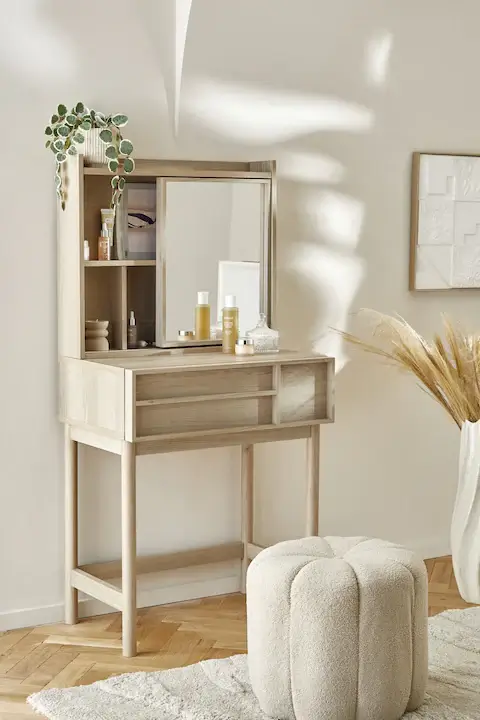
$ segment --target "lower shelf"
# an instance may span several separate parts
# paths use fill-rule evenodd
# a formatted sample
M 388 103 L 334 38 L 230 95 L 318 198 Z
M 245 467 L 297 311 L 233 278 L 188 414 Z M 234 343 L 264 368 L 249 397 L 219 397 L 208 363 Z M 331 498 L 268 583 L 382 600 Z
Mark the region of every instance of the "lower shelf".
M 136 563 L 137 575 L 152 573 L 214 563 L 225 562 L 243 558 L 243 543 L 238 541 L 220 545 L 173 553 L 138 557 Z M 122 577 L 122 561 L 112 561 L 110 562 L 87 564 L 72 573 L 80 572 L 100 581 L 109 580 Z M 84 590 L 89 594 L 89 590 Z

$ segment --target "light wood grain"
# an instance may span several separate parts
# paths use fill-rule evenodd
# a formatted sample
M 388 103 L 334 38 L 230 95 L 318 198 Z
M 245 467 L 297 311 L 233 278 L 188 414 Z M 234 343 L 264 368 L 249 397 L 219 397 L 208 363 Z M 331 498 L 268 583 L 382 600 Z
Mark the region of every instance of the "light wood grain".
M 176 405 L 153 405 L 137 407 L 136 417 L 137 439 L 152 436 L 158 437 L 164 434 L 186 433 L 198 431 L 223 430 L 230 428 L 255 427 L 271 424 L 272 408 L 272 402 L 270 397 L 252 397 L 228 400 L 212 400 L 208 402 L 192 403 Z
M 247 552 L 249 560 L 251 560 L 255 558 L 261 551 L 265 549 L 264 547 L 253 543 L 249 543 L 247 547 Z
M 131 259 L 133 260 L 120 260 L 100 261 L 96 260 L 88 261 L 84 261 L 84 267 L 95 268 L 127 267 L 155 267 L 157 261 L 153 259 L 139 260 Z
M 123 653 L 125 657 L 133 657 L 136 653 L 136 461 L 134 447 L 131 443 L 125 442 L 121 460 L 121 498 L 122 520 L 122 591 L 123 601 L 122 624 L 122 633 Z
M 204 353 L 192 352 L 180 352 L 172 351 L 164 353 L 150 353 L 144 356 L 114 357 L 101 358 L 92 362 L 128 369 L 142 375 L 179 372 L 189 372 L 199 370 L 218 370 L 259 366 L 273 366 L 277 364 L 287 364 L 291 366 L 298 364 L 320 364 L 332 362 L 332 358 L 314 353 L 304 353 L 285 350 L 272 354 L 258 354 L 251 356 L 237 356 L 210 351 Z
M 82 156 L 76 156 L 61 170 L 68 173 L 68 191 L 65 210 L 58 203 L 57 218 L 57 246 L 58 342 L 59 355 L 80 358 L 84 352 L 83 272 L 82 273 L 84 224 L 83 213 L 83 163 Z
M 206 402 L 225 400 L 246 399 L 250 399 L 276 396 L 275 390 L 268 390 L 266 391 L 242 392 L 237 392 L 209 395 L 202 395 L 179 397 L 170 397 L 158 399 L 140 400 L 136 401 L 136 407 L 142 407 L 155 406 L 160 405 L 165 406 Z
M 123 308 L 125 268 L 114 266 L 104 267 L 102 273 L 90 266 L 85 268 L 85 320 L 102 320 L 109 321 L 108 334 L 108 340 L 110 349 L 122 350 L 122 339 L 123 321 L 125 313 Z
M 253 500 L 254 484 L 254 445 L 244 445 L 241 450 L 242 454 L 241 469 L 241 512 L 242 532 L 243 550 L 242 571 L 241 582 L 242 592 L 246 592 L 246 578 L 249 561 L 248 547 L 253 541 L 253 518 L 254 504 Z
M 115 454 L 120 455 L 122 451 L 122 446 L 123 440 L 113 436 L 107 431 L 102 431 L 98 429 L 93 430 L 77 425 L 72 425 L 70 429 L 72 440 L 93 447 Z
M 319 515 L 319 478 L 320 446 L 320 428 L 317 426 L 312 426 L 311 431 L 311 435 L 307 442 L 307 482 L 306 519 L 306 536 L 314 536 L 318 535 Z
M 122 593 L 119 589 L 103 580 L 93 576 L 80 569 L 73 569 L 70 574 L 71 580 L 71 585 L 75 588 L 93 597 L 118 610 L 123 610 L 123 602 Z
M 156 272 L 155 267 L 150 267 L 136 266 L 138 267 L 127 267 L 127 319 L 130 315 L 130 310 L 134 311 L 137 324 L 137 337 L 138 341 L 143 340 L 150 344 L 155 341 L 156 297 Z
M 281 423 L 315 420 L 328 418 L 327 406 L 328 374 L 328 363 L 316 364 L 311 363 L 283 365 L 279 395 L 279 414 Z
M 227 562 L 243 558 L 243 543 L 237 541 L 219 545 L 165 554 L 137 557 L 136 564 L 137 575 L 140 575 L 216 563 Z M 105 580 L 121 578 L 122 567 L 121 560 L 102 563 L 95 563 L 81 566 L 81 569 L 85 572 Z
M 69 425 L 65 424 L 64 429 L 65 445 L 65 535 L 65 620 L 66 624 L 76 624 L 78 616 L 78 592 L 71 584 L 71 573 L 78 565 L 78 447 L 76 441 L 72 439 Z
M 160 400 L 170 400 L 203 396 L 211 398 L 217 395 L 239 394 L 263 392 L 272 391 L 272 369 L 268 367 L 247 368 L 236 366 L 221 370 L 212 370 L 202 365 L 198 373 L 182 372 L 172 374 L 137 374 L 137 401 Z M 218 356 L 214 355 L 216 361 Z
M 287 427 L 268 426 L 258 429 L 245 428 L 241 429 L 224 430 L 220 432 L 216 430 L 205 433 L 200 432 L 160 438 L 143 438 L 135 444 L 136 455 L 143 455 L 194 450 L 235 446 L 251 443 L 275 442 L 293 440 L 304 439 L 310 436 L 310 427 L 304 424 Z
M 178 178 L 219 179 L 268 180 L 270 180 L 271 175 L 269 171 L 249 170 L 251 164 L 246 163 L 203 161 L 147 160 L 136 159 L 134 172 L 128 175 L 128 181 L 132 182 L 137 179 L 154 181 L 157 177 Z M 111 179 L 111 174 L 105 165 L 85 167 L 85 176 L 104 176 Z
M 70 424 L 78 424 L 87 429 L 95 429 L 109 431 L 112 437 L 124 439 L 125 419 L 124 373 L 122 369 L 69 358 L 63 358 L 60 363 L 61 384 L 60 407 L 60 418 Z

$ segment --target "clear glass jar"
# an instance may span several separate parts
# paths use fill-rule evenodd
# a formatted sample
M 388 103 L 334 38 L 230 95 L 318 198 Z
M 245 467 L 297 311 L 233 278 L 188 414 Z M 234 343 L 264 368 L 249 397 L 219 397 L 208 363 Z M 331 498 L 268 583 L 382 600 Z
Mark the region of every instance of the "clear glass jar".
M 259 318 L 259 322 L 255 328 L 247 332 L 247 337 L 251 338 L 254 342 L 254 349 L 255 353 L 276 353 L 279 349 L 279 332 L 268 327 L 265 314 L 261 313 Z

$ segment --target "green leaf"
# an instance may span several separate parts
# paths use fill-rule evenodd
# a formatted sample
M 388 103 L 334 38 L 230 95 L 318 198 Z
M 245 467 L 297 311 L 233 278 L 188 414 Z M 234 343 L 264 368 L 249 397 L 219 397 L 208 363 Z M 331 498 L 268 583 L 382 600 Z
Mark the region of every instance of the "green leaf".
M 71 127 L 75 126 L 76 122 L 77 119 L 75 115 L 70 114 L 68 115 L 67 115 L 65 120 L 66 124 L 70 126 Z
M 90 110 L 90 116 L 92 120 L 94 120 L 96 115 L 95 110 L 91 109 L 93 110 Z
M 58 127 L 55 127 L 53 130 L 53 135 L 57 137 L 59 133 L 58 132 Z
M 51 144 L 51 140 L 47 140 L 45 143 L 45 147 L 48 148 L 49 148 Z
M 55 176 L 55 184 L 57 189 L 61 187 L 62 181 L 60 175 L 57 173 Z
M 125 182 L 126 182 L 124 177 L 120 177 L 118 183 L 118 187 L 120 191 L 124 191 L 123 190 L 125 186 Z
M 124 161 L 123 167 L 125 172 L 128 173 L 132 173 L 135 168 L 135 164 L 133 159 L 131 158 L 126 158 Z
M 73 156 L 76 155 L 77 155 L 77 148 L 73 145 L 69 147 L 67 151 L 69 155 Z
M 64 137 L 68 137 L 69 133 L 70 135 L 71 128 L 67 125 L 62 125 L 58 128 L 58 132 L 60 136 Z
M 54 146 L 55 150 L 59 152 L 63 150 L 64 148 L 64 141 L 61 139 L 56 139 L 53 143 L 53 148 Z
M 49 126 L 48 125 L 45 129 L 45 135 L 50 136 L 53 134 L 53 131 L 51 127 Z
M 90 119 L 85 119 L 80 125 L 80 129 L 84 131 L 89 131 L 91 128 L 92 130 L 92 123 Z
M 51 124 L 54 124 L 58 122 L 59 118 L 57 114 L 53 114 L 51 118 Z
M 112 159 L 110 159 L 108 163 L 108 167 L 111 172 L 116 172 L 119 166 L 118 160 Z
M 65 142 L 64 150 L 65 148 L 65 150 L 69 148 L 71 146 L 72 142 L 71 138 L 69 137 L 68 137 Z
M 65 116 L 67 112 L 67 107 L 63 104 L 59 104 L 57 110 L 58 115 L 61 116 Z
M 111 181 L 111 185 L 112 189 L 116 190 L 117 187 L 119 182 L 119 176 L 114 176 Z
M 118 158 L 117 150 L 115 145 L 108 145 L 105 151 L 105 155 L 107 158 L 117 160 Z
M 112 123 L 117 127 L 121 127 L 125 126 L 128 122 L 128 118 L 126 115 L 122 114 L 117 114 L 112 116 Z
M 57 162 L 61 164 L 62 163 L 67 159 L 67 155 L 65 153 L 59 152 L 58 152 L 56 156 L 56 158 Z
M 78 102 L 75 107 L 75 111 L 77 114 L 81 114 L 85 112 L 85 107 L 83 103 L 82 102 Z
M 54 144 L 53 141 L 50 147 L 50 150 L 54 153 L 56 154 L 57 153 L 57 149 L 54 146 Z
M 83 135 L 80 133 L 76 133 L 73 137 L 73 141 L 78 144 L 80 144 L 84 143 L 85 139 Z
M 99 135 L 99 136 L 102 141 L 107 144 L 112 142 L 113 138 L 113 134 L 111 130 L 107 129 L 102 129 Z
M 130 155 L 133 151 L 133 145 L 130 140 L 126 139 L 123 139 L 120 143 L 119 150 L 120 148 L 120 153 L 123 155 Z

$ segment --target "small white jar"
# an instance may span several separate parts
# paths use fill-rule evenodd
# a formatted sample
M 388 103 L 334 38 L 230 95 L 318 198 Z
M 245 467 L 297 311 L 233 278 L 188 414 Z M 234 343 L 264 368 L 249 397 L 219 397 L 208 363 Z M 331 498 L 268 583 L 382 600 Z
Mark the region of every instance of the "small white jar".
M 254 343 L 253 339 L 249 338 L 239 338 L 236 343 L 235 348 L 235 354 L 241 356 L 245 356 L 254 355 Z

